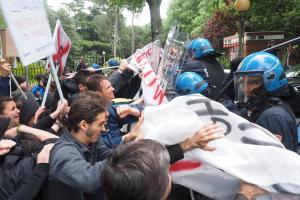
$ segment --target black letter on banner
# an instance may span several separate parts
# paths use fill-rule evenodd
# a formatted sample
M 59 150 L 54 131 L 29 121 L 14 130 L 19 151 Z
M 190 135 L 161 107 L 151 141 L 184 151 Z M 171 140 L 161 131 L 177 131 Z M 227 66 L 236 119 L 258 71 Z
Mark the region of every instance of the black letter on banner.
M 197 99 L 195 100 L 187 101 L 186 103 L 187 105 L 191 105 L 195 104 L 204 103 L 206 105 L 207 109 L 208 110 L 199 110 L 195 111 L 198 116 L 209 115 L 221 115 L 228 116 L 228 113 L 225 112 L 221 110 L 215 109 L 213 109 L 209 100 Z
M 226 130 L 224 134 L 225 136 L 229 134 L 231 131 L 231 124 L 225 120 L 221 118 L 213 117 L 211 117 L 211 119 L 214 123 L 219 122 L 223 123 L 226 127 Z
M 282 148 L 284 148 L 280 145 L 275 143 L 267 142 L 262 141 L 258 140 L 248 137 L 242 137 L 241 140 L 241 142 L 245 144 L 256 145 L 268 146 L 272 146 Z
M 269 142 L 260 141 L 252 138 L 246 137 L 242 137 L 241 140 L 242 143 L 254 145 L 272 146 L 282 148 L 284 148 L 278 144 Z M 262 131 L 267 135 L 268 135 L 268 132 L 266 130 L 249 122 L 245 122 L 247 123 L 242 123 L 238 125 L 238 127 L 241 131 L 245 131 L 245 130 L 254 128 L 258 129 Z
M 290 184 L 285 185 L 285 184 L 283 185 L 279 184 L 275 184 L 273 185 L 272 185 L 275 190 L 279 192 L 278 193 L 288 194 L 295 195 L 300 194 L 298 193 L 299 191 L 299 187 L 298 185 Z

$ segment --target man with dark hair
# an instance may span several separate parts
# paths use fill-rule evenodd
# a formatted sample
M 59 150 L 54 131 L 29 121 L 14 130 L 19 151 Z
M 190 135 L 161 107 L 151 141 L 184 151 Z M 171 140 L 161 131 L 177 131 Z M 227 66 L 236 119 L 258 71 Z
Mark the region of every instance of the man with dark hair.
M 59 139 L 54 147 L 51 155 L 49 177 L 43 192 L 43 199 L 54 199 L 58 200 L 63 199 L 84 199 L 95 198 L 97 189 L 100 185 L 100 177 L 103 166 L 103 160 L 110 154 L 110 150 L 99 139 L 100 134 L 105 130 L 106 116 L 106 99 L 99 97 L 95 101 L 87 96 L 83 96 L 76 99 L 76 100 L 72 105 L 68 114 L 68 128 Z
M 169 172 L 169 168 L 170 158 L 168 152 L 164 146 L 153 140 L 144 139 L 134 143 L 128 143 L 117 147 L 108 159 L 106 164 L 102 172 L 101 181 L 102 188 L 108 200 L 163 200 L 167 198 L 171 188 L 171 178 Z
M 107 147 L 112 148 L 119 144 L 123 141 L 130 141 L 135 139 L 135 135 L 130 132 L 125 134 L 120 131 L 123 125 L 127 124 L 131 124 L 137 121 L 139 116 L 141 115 L 142 106 L 137 104 L 133 106 L 127 104 L 125 105 L 117 105 L 113 104 L 108 107 L 108 121 L 106 127 L 106 132 L 101 135 L 104 143 Z M 98 93 L 112 103 L 114 96 L 114 89 L 111 84 L 109 80 L 103 75 L 96 74 L 91 76 L 87 80 L 87 86 L 88 90 L 94 91 Z

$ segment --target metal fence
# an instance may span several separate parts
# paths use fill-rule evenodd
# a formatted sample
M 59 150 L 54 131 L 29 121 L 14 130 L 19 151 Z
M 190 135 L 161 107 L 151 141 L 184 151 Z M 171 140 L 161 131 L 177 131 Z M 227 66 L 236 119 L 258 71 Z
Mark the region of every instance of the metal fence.
M 39 61 L 39 62 L 28 65 L 28 68 L 29 82 L 32 83 L 36 81 L 36 76 L 39 74 L 43 74 L 48 73 L 47 69 L 45 68 L 46 66 L 46 62 L 44 61 Z M 26 76 L 26 68 L 20 63 L 22 62 L 17 61 L 16 65 L 13 69 L 13 74 L 16 76 Z

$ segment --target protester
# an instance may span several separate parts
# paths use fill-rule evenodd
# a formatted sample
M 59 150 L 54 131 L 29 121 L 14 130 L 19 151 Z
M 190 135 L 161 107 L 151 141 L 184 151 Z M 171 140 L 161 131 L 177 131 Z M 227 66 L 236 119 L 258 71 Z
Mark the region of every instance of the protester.
M 224 70 L 222 66 L 215 58 L 220 55 L 215 52 L 211 44 L 208 39 L 202 38 L 198 38 L 191 41 L 188 47 L 188 50 L 190 54 L 191 60 L 187 61 L 183 66 L 181 72 L 195 72 L 201 76 L 208 84 L 211 91 L 211 97 L 212 99 L 216 98 L 218 94 L 222 88 L 222 83 L 225 78 Z
M 49 129 L 56 123 L 58 123 L 57 120 L 60 114 L 63 115 L 66 113 L 67 109 L 67 101 L 59 102 L 55 111 L 50 114 L 44 115 L 43 118 L 41 114 L 44 110 L 44 108 L 38 108 L 38 104 L 33 99 L 29 99 L 25 100 L 23 105 L 21 105 L 21 114 L 16 104 L 11 98 L 7 97 L 0 97 L 0 117 L 7 117 L 14 122 L 15 126 L 21 123 L 21 124 L 25 124 L 39 129 L 46 130 L 52 132 L 54 132 Z
M 40 74 L 36 76 L 37 84 L 33 86 L 32 90 L 31 90 L 33 94 L 38 101 L 41 101 L 43 98 L 45 92 L 45 88 L 47 83 L 47 79 L 46 78 L 43 74 Z
M 88 77 L 93 73 L 87 70 L 79 70 L 74 76 L 73 78 L 63 80 L 61 83 L 61 87 L 64 98 L 67 100 L 69 105 L 72 103 L 79 93 L 84 91 L 87 89 L 86 82 Z M 60 98 L 57 89 L 56 92 L 54 94 L 54 100 L 52 106 L 52 110 L 54 110 L 57 106 L 57 102 L 58 102 Z
M 138 74 L 134 75 L 133 71 L 128 67 L 128 63 L 126 59 L 122 59 L 124 60 L 121 60 L 119 68 L 113 72 L 113 73 L 108 76 L 108 79 L 115 90 L 115 97 L 118 98 L 124 98 L 133 99 L 140 87 L 141 80 Z
M 77 72 L 81 70 L 83 70 L 87 68 L 87 64 L 86 66 L 84 58 L 81 58 L 79 64 L 77 66 L 76 70 Z
M 101 184 L 106 196 L 108 200 L 117 200 L 121 199 L 126 200 L 165 200 L 167 197 L 171 189 L 171 176 L 169 173 L 170 158 L 167 149 L 161 144 L 152 140 L 144 140 L 144 139 L 137 142 L 124 144 L 117 147 L 108 159 L 101 176 Z
M 296 119 L 294 114 L 289 105 L 282 101 L 281 97 L 290 96 L 290 90 L 287 79 L 285 75 L 284 70 L 280 61 L 277 57 L 269 53 L 263 52 L 258 52 L 248 55 L 241 63 L 237 71 L 234 75 L 236 96 L 238 102 L 244 105 L 248 111 L 248 116 L 246 116 L 249 120 L 265 128 L 274 134 L 279 138 L 286 148 L 293 151 L 297 151 L 297 146 L 298 140 Z
M 105 130 L 106 116 L 106 100 L 100 97 L 96 100 L 86 97 L 87 98 L 82 97 L 77 99 L 71 106 L 68 116 L 68 130 L 64 130 L 64 132 L 57 142 L 54 148 L 53 148 L 50 160 L 50 168 L 49 177 L 43 191 L 43 199 L 54 199 L 58 200 L 63 199 L 76 199 L 95 198 L 96 194 L 96 190 L 100 185 L 99 179 L 104 163 L 104 159 L 112 152 L 102 143 L 100 133 Z
M 25 99 L 24 95 L 22 93 L 18 88 L 14 82 L 12 80 L 11 85 L 11 95 L 12 99 L 16 102 L 20 102 L 22 103 Z M 34 95 L 32 94 L 31 90 L 26 91 L 28 90 L 27 89 L 26 81 L 25 77 L 19 76 L 15 76 L 15 78 L 23 92 L 26 96 L 27 98 L 31 99 L 35 99 Z
M 106 127 L 106 132 L 101 135 L 104 143 L 110 148 L 112 148 L 119 144 L 123 141 L 134 140 L 131 133 L 123 134 L 120 129 L 126 124 L 131 124 L 137 122 L 138 118 L 141 114 L 142 106 L 137 104 L 135 105 L 116 105 L 112 104 L 112 105 L 108 107 L 108 119 Z M 89 77 L 87 81 L 87 88 L 91 91 L 97 92 L 105 98 L 111 102 L 115 96 L 114 95 L 114 89 L 109 81 L 105 76 L 100 75 L 96 74 Z
M 9 97 L 5 96 L 0 97 L 0 117 L 7 117 L 14 121 L 16 124 L 20 124 L 19 123 L 20 110 L 17 107 L 16 103 Z
M 0 79 L 0 96 L 10 96 L 10 78 L 9 76 L 11 72 L 11 65 L 4 60 L 0 60 L 0 70 L 1 74 Z
M 0 176 L 2 177 L 0 180 L 0 199 L 34 199 L 48 174 L 48 169 L 49 153 L 53 145 L 46 146 L 46 144 L 51 143 L 58 137 L 47 132 L 21 125 L 17 127 L 7 130 L 2 138 L 6 138 L 10 140 L 0 140 L 1 145 L 0 146 L 0 154 L 4 157 L 0 157 Z

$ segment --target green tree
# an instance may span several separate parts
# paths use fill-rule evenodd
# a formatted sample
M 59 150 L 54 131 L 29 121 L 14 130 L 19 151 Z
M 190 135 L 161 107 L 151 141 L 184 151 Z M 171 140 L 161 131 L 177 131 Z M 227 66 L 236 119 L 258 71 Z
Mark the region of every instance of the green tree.
M 300 15 L 299 17 L 300 1 L 298 0 L 283 0 L 279 1 L 267 0 L 263 1 L 255 0 L 251 0 L 251 6 L 247 14 L 248 18 L 246 26 L 246 31 L 283 31 L 288 39 L 289 38 L 295 37 L 299 34 L 300 30 Z

